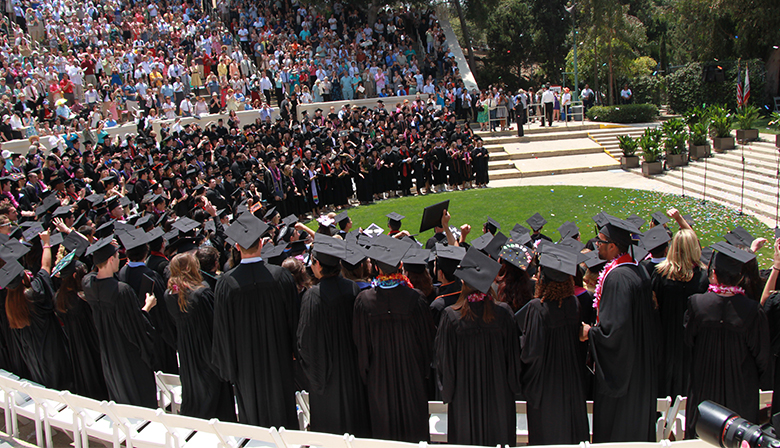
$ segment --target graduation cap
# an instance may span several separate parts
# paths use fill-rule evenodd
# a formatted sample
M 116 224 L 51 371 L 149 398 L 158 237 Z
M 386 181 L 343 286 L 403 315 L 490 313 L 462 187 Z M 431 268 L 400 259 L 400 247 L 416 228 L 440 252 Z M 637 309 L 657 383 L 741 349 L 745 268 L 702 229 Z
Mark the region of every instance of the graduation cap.
M 412 248 L 407 251 L 402 260 L 405 270 L 411 272 L 420 274 L 424 272 L 427 267 L 431 251 L 426 249 L 416 248 Z
M 106 203 L 106 208 L 109 213 L 114 209 L 120 206 L 120 198 L 117 196 L 112 196 Z
M 656 225 L 656 226 L 644 232 L 640 240 L 641 243 L 644 249 L 651 251 L 660 246 L 669 242 L 671 238 L 666 228 L 661 225 Z
M 606 260 L 602 260 L 599 256 L 597 251 L 592 251 L 585 253 L 586 257 L 583 261 L 590 272 L 598 273 L 607 262 Z
M 0 288 L 11 289 L 15 289 L 21 284 L 22 276 L 24 272 L 24 268 L 17 260 L 12 260 L 7 262 L 0 271 Z
M 342 260 L 342 264 L 349 270 L 354 270 L 362 262 L 367 258 L 365 250 L 355 241 L 347 240 L 345 247 L 346 256 Z M 406 268 L 406 263 L 403 259 L 405 268 Z
M 374 223 L 370 225 L 363 231 L 365 235 L 366 235 L 372 238 L 380 235 L 383 234 L 384 230 L 380 227 Z
M 443 211 L 449 209 L 450 200 L 448 200 L 429 206 L 424 209 L 420 227 L 420 233 L 436 227 L 441 227 L 441 219 L 443 215 Z
M 114 175 L 110 175 L 106 177 L 105 177 L 99 180 L 105 184 L 110 183 L 118 183 L 118 180 L 116 176 Z
M 25 241 L 31 242 L 41 234 L 44 230 L 42 223 L 37 221 L 32 221 L 30 226 L 25 230 L 23 231 L 22 235 Z
M 35 213 L 37 217 L 45 213 L 54 209 L 60 205 L 60 202 L 56 194 L 52 193 L 45 198 L 40 205 L 36 206 Z
M 153 225 L 151 221 L 153 217 L 153 215 L 151 214 L 147 214 L 137 219 L 134 224 L 137 227 L 143 227 L 146 225 Z
M 508 239 L 503 233 L 497 232 L 491 240 L 486 246 L 483 251 L 495 260 L 498 260 L 501 251 Z
M 65 206 L 61 206 L 56 209 L 55 210 L 52 215 L 54 217 L 64 216 L 68 216 L 70 213 L 72 216 L 72 208 L 69 204 Z
M 123 207 L 129 206 L 132 204 L 132 200 L 131 200 L 126 196 L 122 196 L 119 200 L 119 205 Z
M 533 260 L 533 253 L 524 243 L 520 243 L 511 238 L 505 243 L 499 255 L 501 259 L 521 269 L 526 270 Z
M 565 240 L 567 238 L 573 238 L 580 234 L 579 228 L 575 223 L 570 221 L 567 221 L 557 229 L 561 236 L 561 240 Z
M 181 231 L 182 233 L 186 233 L 190 231 L 195 229 L 200 226 L 199 222 L 187 217 L 182 217 L 172 224 L 172 227 L 177 229 Z
M 494 233 L 501 228 L 500 224 L 492 218 L 489 215 L 486 222 L 484 226 L 487 231 L 488 232 L 492 234 L 496 234 Z
M 58 232 L 58 233 L 53 234 L 50 236 L 49 245 L 52 246 L 57 246 L 61 244 L 64 240 L 63 234 Z
M 776 227 L 774 230 L 774 238 L 776 239 L 780 238 L 780 227 Z
M 542 275 L 547 279 L 557 282 L 564 282 L 576 274 L 577 258 L 577 254 L 563 247 L 559 247 L 556 245 L 545 245 L 539 260 Z
M 294 226 L 298 221 L 298 217 L 294 214 L 290 214 L 281 221 L 283 225 L 290 226 Z
M 96 238 L 103 238 L 112 235 L 114 231 L 114 226 L 115 220 L 109 220 L 96 229 L 95 234 Z
M 172 229 L 172 230 L 163 234 L 163 239 L 167 242 L 169 242 L 174 239 L 178 237 L 180 233 L 178 229 Z
M 313 247 L 313 257 L 322 264 L 326 266 L 337 266 L 341 259 L 345 258 L 347 254 L 346 249 L 346 242 L 340 239 L 326 236 L 321 234 L 315 234 L 315 237 Z
M 156 220 L 155 226 L 159 226 L 163 225 L 166 221 L 168 217 L 170 212 L 167 211 L 163 213 L 157 221 Z
M 471 246 L 479 250 L 484 250 L 487 246 L 492 240 L 494 236 L 488 232 L 475 239 L 471 241 Z
M 755 254 L 746 251 L 738 248 L 725 242 L 716 242 L 710 246 L 714 252 L 711 262 L 717 270 L 725 270 L 733 272 L 738 272 L 742 270 L 742 265 L 756 258 Z
M 712 259 L 714 252 L 712 248 L 708 246 L 701 249 L 701 255 L 700 259 L 701 263 L 705 266 L 709 265 Z
M 642 229 L 641 228 L 646 222 L 647 221 L 635 214 L 631 214 L 633 215 L 628 216 L 625 220 L 630 222 L 634 224 L 638 229 Z
M 409 243 L 381 234 L 371 240 L 371 247 L 368 249 L 367 256 L 380 264 L 380 269 L 384 265 L 388 267 L 397 267 L 406 253 L 412 247 Z
M 73 223 L 74 228 L 78 228 L 82 226 L 86 225 L 87 221 L 88 221 L 88 217 L 86 213 L 83 213 L 77 217 L 74 221 L 74 225 Z
M 593 216 L 592 219 L 596 224 L 599 229 L 606 225 L 609 222 L 607 214 L 603 212 L 599 212 L 599 213 Z
M 666 224 L 671 221 L 670 220 L 667 215 L 663 212 L 659 211 L 652 213 L 651 216 L 653 223 L 657 226 L 661 226 Z
M 178 254 L 189 252 L 198 249 L 197 239 L 193 237 L 188 237 L 185 236 L 177 238 L 174 242 L 173 240 L 168 247 Z
M 558 241 L 557 245 L 565 247 L 572 251 L 576 252 L 580 252 L 586 245 L 572 237 L 568 237 Z
M 437 269 L 448 275 L 452 275 L 457 268 L 459 264 L 466 254 L 466 250 L 462 247 L 445 245 L 438 242 L 435 247 L 435 253 Z
M 635 245 L 637 246 L 632 247 L 631 253 L 633 258 L 637 263 L 647 258 L 647 257 L 649 253 L 650 252 L 640 245 Z
M 106 197 L 102 194 L 98 193 L 94 193 L 86 197 L 85 199 L 89 201 L 92 205 L 92 206 L 96 206 L 100 204 L 105 198 Z
M 400 226 L 401 222 L 405 217 L 405 216 L 395 212 L 392 212 L 386 215 L 385 215 L 388 219 L 389 224 L 394 225 Z
M 268 209 L 263 218 L 265 220 L 271 220 L 277 212 L 276 211 L 276 207 L 271 207 L 273 208 Z
M 335 216 L 334 221 L 342 229 L 347 225 L 349 217 L 347 211 L 342 211 L 342 212 Z
M 684 214 L 686 215 L 682 215 L 682 217 L 686 222 L 689 226 L 693 227 L 693 226 L 695 222 L 691 215 L 689 214 Z
M 608 223 L 601 227 L 599 231 L 616 243 L 620 244 L 627 247 L 633 244 L 635 240 L 634 235 L 642 236 L 639 230 L 634 223 L 609 215 L 605 214 Z
M 269 228 L 268 225 L 250 213 L 245 213 L 240 216 L 225 230 L 225 234 L 245 249 L 252 247 L 266 232 Z
M 30 247 L 22 243 L 18 240 L 14 239 L 10 239 L 4 243 L 0 247 L 0 258 L 6 262 L 14 260 L 18 260 L 30 251 Z
M 454 275 L 461 279 L 464 283 L 483 293 L 487 293 L 500 269 L 501 264 L 494 260 L 472 246 L 466 253 L 454 273 Z
M 138 247 L 148 243 L 149 241 L 148 235 L 146 233 L 143 229 L 134 229 L 123 233 L 118 236 L 122 244 L 126 250 L 131 250 Z
M 287 244 L 283 242 L 283 243 L 277 245 L 269 244 L 264 245 L 261 251 L 261 257 L 267 260 L 272 264 L 278 264 L 276 259 L 284 254 Z M 274 262 L 270 261 L 274 259 Z
M 724 237 L 731 245 L 738 246 L 742 246 L 751 247 L 752 242 L 755 238 L 746 230 L 742 226 L 738 226 L 733 230 L 728 232 Z
M 207 220 L 203 225 L 204 230 L 206 231 L 215 232 L 216 230 L 216 225 L 213 220 Z
M 93 263 L 96 265 L 100 264 L 106 261 L 116 253 L 119 249 L 117 245 L 113 244 L 113 236 L 107 236 L 107 237 L 100 239 L 88 247 L 85 254 L 92 256 Z
M 531 235 L 530 237 L 531 230 L 519 224 L 516 224 L 510 232 L 510 236 L 513 240 L 519 244 L 525 244 L 531 241 Z
M 84 255 L 85 252 L 89 246 L 89 240 L 80 233 L 76 231 L 72 231 L 64 238 L 63 242 L 63 246 L 67 251 L 76 253 L 76 256 L 80 257 Z
M 537 212 L 533 216 L 526 220 L 526 221 L 534 232 L 538 231 L 547 223 L 546 219 L 542 217 L 542 215 Z

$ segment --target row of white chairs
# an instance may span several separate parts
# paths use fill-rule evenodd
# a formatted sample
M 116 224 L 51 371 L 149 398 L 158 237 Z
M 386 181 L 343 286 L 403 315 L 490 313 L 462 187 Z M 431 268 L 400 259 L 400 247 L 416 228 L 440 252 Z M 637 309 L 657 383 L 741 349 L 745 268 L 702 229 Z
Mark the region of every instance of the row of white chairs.
M 398 442 L 356 438 L 347 434 L 343 436 L 306 431 L 311 419 L 308 392 L 296 392 L 299 423 L 299 430 L 268 428 L 188 417 L 177 414 L 181 405 L 181 383 L 177 375 L 157 374 L 159 409 L 154 409 L 99 401 L 62 391 L 51 390 L 0 369 L 0 397 L 4 408 L 6 431 L 19 437 L 19 416 L 31 421 L 35 424 L 36 445 L 52 447 L 53 428 L 63 431 L 73 439 L 75 448 L 88 448 L 90 438 L 99 440 L 105 445 L 117 448 L 123 444 L 129 447 L 170 447 L 174 448 L 203 447 L 236 448 L 240 446 L 274 448 L 296 448 L 302 446 L 330 448 L 426 448 L 425 441 L 418 445 Z M 673 403 L 670 397 L 658 400 L 657 409 L 661 416 L 657 421 L 656 432 L 660 445 L 651 443 L 645 445 L 662 447 L 672 435 L 677 441 L 684 437 L 686 398 L 678 396 Z M 431 442 L 447 443 L 447 404 L 440 402 L 429 402 Z M 525 402 L 517 402 L 517 445 L 528 444 L 528 437 Z M 761 392 L 761 407 L 771 404 L 772 391 Z M 589 420 L 592 413 L 592 402 L 588 402 Z M 580 444 L 579 448 L 587 448 L 589 444 Z

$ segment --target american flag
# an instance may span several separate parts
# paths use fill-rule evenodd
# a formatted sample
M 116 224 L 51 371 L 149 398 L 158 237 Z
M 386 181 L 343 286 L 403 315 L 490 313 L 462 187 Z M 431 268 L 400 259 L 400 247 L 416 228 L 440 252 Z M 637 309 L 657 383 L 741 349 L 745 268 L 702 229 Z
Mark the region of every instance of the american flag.
M 749 73 L 747 65 L 746 68 L 746 73 L 744 85 L 743 101 L 743 105 L 747 104 L 748 101 L 750 97 L 750 88 Z
M 742 85 L 741 76 L 741 70 L 738 66 L 737 90 L 737 107 L 742 107 L 744 103 L 743 89 Z

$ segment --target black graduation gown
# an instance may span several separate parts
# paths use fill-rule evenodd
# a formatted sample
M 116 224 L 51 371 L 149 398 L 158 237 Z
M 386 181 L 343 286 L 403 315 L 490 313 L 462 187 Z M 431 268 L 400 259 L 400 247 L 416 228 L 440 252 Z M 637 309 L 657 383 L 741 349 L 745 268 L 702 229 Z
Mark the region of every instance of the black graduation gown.
M 741 295 L 726 297 L 708 292 L 690 296 L 685 317 L 685 343 L 692 348 L 692 365 L 686 412 L 686 439 L 696 438 L 695 426 L 698 419 L 698 404 L 705 400 L 712 400 L 732 410 L 750 422 L 759 422 L 759 387 L 767 390 L 771 387 L 772 367 L 768 324 L 765 312 L 758 302 Z
M 181 311 L 178 304 L 178 294 L 166 289 L 165 296 L 165 307 L 172 316 L 177 328 L 177 346 L 180 363 L 180 376 L 182 384 L 182 397 L 181 414 L 204 419 L 216 418 L 222 421 L 236 421 L 235 408 L 231 383 L 220 380 L 211 362 L 211 354 L 213 330 L 213 293 L 208 287 L 204 286 L 189 293 L 187 311 Z
M 303 297 L 297 334 L 301 365 L 309 381 L 311 417 L 311 431 L 339 434 L 349 433 L 361 437 L 371 437 L 366 390 L 358 372 L 357 353 L 352 335 L 354 301 L 360 290 L 355 282 L 338 276 L 323 279 L 305 293 Z
M 427 441 L 429 437 L 426 379 L 430 369 L 435 328 L 423 294 L 418 290 L 401 285 L 386 289 L 377 287 L 362 291 L 355 300 L 353 337 L 358 348 L 358 362 L 361 376 L 368 387 L 369 408 L 373 438 L 413 442 Z
M 76 394 L 99 400 L 108 400 L 108 394 L 104 377 L 100 354 L 99 338 L 93 321 L 91 308 L 87 302 L 79 297 L 71 297 L 71 306 L 65 313 L 57 312 L 58 316 L 62 320 L 68 340 L 68 344 L 72 362 L 74 382 L 72 392 Z
M 604 281 L 602 296 L 598 311 L 599 323 L 591 328 L 589 336 L 591 354 L 595 364 L 595 379 L 593 425 L 593 442 L 655 441 L 654 425 L 656 420 L 658 320 L 656 312 L 653 308 L 651 288 L 649 280 L 641 267 L 630 264 L 614 268 Z
M 663 362 L 659 363 L 660 370 L 658 397 L 664 397 L 687 396 L 691 363 L 691 352 L 684 342 L 684 317 L 689 297 L 694 294 L 706 292 L 709 284 L 706 271 L 696 267 L 692 279 L 687 282 L 672 281 L 654 272 L 652 279 L 652 286 L 658 306 L 660 318 L 662 343 L 661 353 Z
M 442 314 L 446 308 L 456 303 L 460 295 L 462 284 L 460 278 L 448 283 L 438 286 L 438 296 L 430 303 L 430 310 L 434 324 L 438 326 Z
M 298 424 L 296 411 L 293 360 L 296 349 L 296 333 L 298 322 L 297 289 L 293 277 L 286 269 L 259 261 L 252 263 L 240 264 L 220 277 L 216 283 L 214 313 L 214 335 L 212 347 L 212 362 L 219 376 L 235 385 L 240 422 L 265 427 L 275 427 L 297 428 Z
M 504 303 L 494 304 L 494 319 L 488 323 L 482 320 L 485 304 L 481 302 L 472 302 L 471 309 L 478 317 L 471 319 L 461 319 L 461 310 L 455 310 L 451 307 L 446 308 L 442 315 L 435 341 L 435 363 L 437 378 L 443 401 L 448 404 L 448 443 L 484 446 L 507 445 L 514 446 L 516 442 L 516 417 L 514 396 L 520 389 L 519 383 L 520 367 L 519 361 L 520 347 L 517 330 L 510 307 Z
M 154 363 L 154 328 L 148 320 L 148 315 L 138 305 L 138 300 L 130 286 L 114 278 L 98 279 L 95 273 L 88 273 L 82 281 L 85 294 L 85 299 L 91 306 L 93 319 L 99 337 L 101 357 L 104 376 L 110 399 L 117 403 L 156 408 L 157 403 L 155 375 L 152 367 Z
M 29 308 L 30 323 L 27 327 L 10 330 L 12 339 L 19 349 L 22 358 L 30 373 L 30 379 L 48 388 L 63 390 L 71 388 L 73 380 L 72 367 L 67 347 L 67 341 L 66 336 L 54 312 L 53 289 L 50 274 L 41 268 L 31 281 L 31 290 Z
M 165 306 L 155 306 L 148 314 L 150 321 L 155 329 L 155 358 L 156 362 L 153 366 L 154 370 L 172 374 L 178 374 L 178 362 L 176 356 L 176 324 Z M 146 265 L 135 267 L 125 265 L 120 270 L 118 276 L 119 280 L 129 285 L 135 292 L 139 307 L 143 307 L 145 297 L 140 297 L 143 280 L 143 276 L 147 275 L 154 280 L 153 293 L 160 304 L 164 299 L 165 283 L 160 275 Z
M 7 316 L 5 312 L 0 312 L 0 335 L 2 338 L 2 368 L 11 372 L 22 378 L 30 379 L 30 373 L 21 355 L 20 347 L 15 342 L 12 336 Z M 0 310 L 5 310 L 6 290 L 0 290 Z
M 527 305 L 521 340 L 523 369 L 522 382 L 523 392 L 527 402 L 529 445 L 574 444 L 589 440 L 589 430 L 585 395 L 582 383 L 584 365 L 581 361 L 579 335 L 581 320 L 576 297 L 572 296 L 563 300 L 559 307 L 559 302 L 542 302 L 536 298 Z
M 772 390 L 780 390 L 780 293 L 773 293 L 763 305 L 769 325 L 770 345 L 771 352 L 773 356 L 774 370 L 774 377 Z M 780 412 L 780 393 L 773 394 L 772 407 L 772 416 L 776 413 Z

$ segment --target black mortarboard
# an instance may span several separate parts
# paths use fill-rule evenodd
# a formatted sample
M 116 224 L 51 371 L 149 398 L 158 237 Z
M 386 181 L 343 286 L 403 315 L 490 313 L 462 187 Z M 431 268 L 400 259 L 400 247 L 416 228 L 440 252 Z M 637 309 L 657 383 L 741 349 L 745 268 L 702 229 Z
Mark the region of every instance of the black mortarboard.
M 513 239 L 509 239 L 500 252 L 500 258 L 517 267 L 524 270 L 528 268 L 533 259 L 533 255 L 530 249 L 523 243 L 518 243 Z
M 89 246 L 85 254 L 88 255 L 92 255 L 93 264 L 97 265 L 106 261 L 118 251 L 118 246 L 113 244 L 113 236 L 108 236 L 101 239 Z
M 448 210 L 450 201 L 447 200 L 442 202 L 429 206 L 424 209 L 420 227 L 420 233 L 436 227 L 441 227 L 441 220 L 444 210 Z
M 437 269 L 448 275 L 452 275 L 463 258 L 466 254 L 466 250 L 462 247 L 456 246 L 450 246 L 437 243 L 435 247 L 435 253 Z
M 114 230 L 114 220 L 110 220 L 105 223 L 96 229 L 95 234 L 95 238 L 103 238 L 113 234 Z
M 273 218 L 276 213 L 276 207 L 270 207 L 272 208 L 268 209 L 263 218 L 265 220 L 270 220 Z
M 346 249 L 346 242 L 340 239 L 326 236 L 321 234 L 315 234 L 315 237 L 313 245 L 313 257 L 325 266 L 337 266 L 341 259 L 345 258 L 347 254 Z
M 264 245 L 261 251 L 261 257 L 267 261 L 272 264 L 281 264 L 275 262 L 277 258 L 281 256 L 284 252 L 287 246 L 287 244 L 283 242 L 279 244 L 275 245 L 269 243 Z M 274 262 L 270 261 L 274 259 Z
M 614 242 L 618 243 L 627 247 L 634 243 L 634 235 L 641 236 L 639 230 L 634 223 L 609 215 L 605 215 L 608 223 L 601 227 L 599 231 L 609 238 Z
M 658 225 L 644 232 L 640 240 L 644 249 L 650 251 L 666 243 L 671 240 L 667 230 L 662 225 Z
M 637 215 L 633 214 L 629 216 L 624 220 L 631 222 L 638 228 L 636 229 L 641 229 L 641 228 L 646 222 L 647 221 Z
M 298 221 L 298 217 L 294 214 L 290 214 L 281 221 L 283 225 L 290 226 L 294 226 Z
M 535 213 L 533 216 L 526 220 L 526 221 L 533 230 L 535 232 L 540 230 L 547 222 L 547 220 L 543 218 L 541 214 Z
M 134 226 L 139 227 L 143 227 L 146 225 L 152 225 L 154 224 L 150 222 L 154 215 L 150 214 L 146 214 L 135 221 Z
M 154 227 L 147 232 L 149 242 L 151 243 L 153 241 L 164 236 L 165 232 L 162 228 L 158 227 Z
M 62 233 L 58 232 L 59 233 L 55 233 L 50 236 L 49 245 L 52 246 L 56 246 L 60 245 L 64 241 L 64 237 Z
M 174 239 L 178 237 L 180 233 L 178 229 L 172 229 L 172 230 L 163 234 L 163 239 L 167 242 L 169 242 Z
M 557 282 L 565 282 L 572 276 L 576 274 L 577 258 L 577 254 L 563 247 L 548 244 L 544 246 L 543 251 L 540 256 L 539 261 L 541 268 L 542 275 L 549 280 Z
M 484 250 L 487 246 L 492 240 L 494 236 L 489 232 L 488 232 L 471 241 L 471 246 L 479 250 Z
M 738 226 L 733 230 L 728 232 L 724 237 L 731 245 L 738 246 L 742 246 L 751 247 L 752 242 L 755 238 L 746 230 L 742 226 Z
M 75 264 L 77 261 L 77 256 L 76 251 L 72 251 L 66 255 L 56 264 L 52 270 L 51 275 L 54 276 L 61 272 L 64 276 L 70 273 L 72 273 L 72 269 L 68 268 L 75 268 Z
M 483 293 L 487 293 L 491 287 L 500 269 L 501 265 L 477 249 L 472 247 L 468 250 L 455 271 L 454 275 L 473 288 Z
M 100 179 L 104 184 L 109 183 L 115 183 L 115 185 L 118 181 L 116 176 L 114 175 L 110 175 L 101 179 Z
M 343 211 L 334 217 L 334 221 L 335 223 L 340 225 L 340 224 L 348 219 L 349 219 L 348 213 L 347 211 Z
M 21 276 L 24 272 L 24 268 L 17 260 L 12 260 L 7 262 L 0 271 L 0 288 L 14 289 L 21 284 Z
M 712 248 L 708 246 L 707 247 L 703 247 L 701 250 L 701 255 L 700 260 L 703 265 L 708 266 L 710 263 L 714 252 Z
M 76 231 L 72 231 L 64 238 L 63 243 L 63 247 L 68 251 L 75 251 L 77 256 L 82 257 L 89 246 L 89 241 L 83 235 Z
M 408 250 L 412 246 L 407 242 L 401 241 L 383 234 L 380 234 L 372 239 L 371 246 L 368 250 L 367 254 L 371 259 L 376 261 L 389 267 L 397 267 Z
M 599 229 L 608 223 L 608 219 L 607 217 L 608 215 L 603 212 L 600 212 L 591 218 L 593 219 Z
M 402 260 L 405 270 L 414 273 L 423 273 L 427 267 L 431 251 L 429 250 L 417 248 L 410 248 L 407 252 Z
M 120 206 L 120 198 L 117 196 L 113 196 L 108 200 L 106 204 L 106 208 L 109 213 L 114 209 Z
M 132 204 L 132 200 L 128 199 L 130 198 L 126 196 L 122 196 L 119 200 L 119 205 L 123 207 L 129 206 Z
M 44 230 L 42 223 L 35 221 L 31 226 L 24 230 L 22 234 L 25 241 L 30 242 L 39 236 Z
M 103 194 L 97 193 L 95 193 L 90 195 L 85 198 L 86 199 L 93 205 L 91 206 L 95 206 L 101 203 L 104 199 L 105 198 Z
M 6 262 L 14 260 L 18 260 L 30 251 L 30 247 L 22 243 L 18 240 L 14 239 L 10 239 L 0 246 L 0 258 Z
M 519 244 L 526 244 L 532 240 L 530 233 L 525 232 L 523 233 L 519 233 L 514 230 L 510 230 L 510 238 L 515 242 Z
M 88 218 L 86 213 L 82 213 L 82 214 L 78 216 L 75 220 L 73 224 L 74 228 L 78 228 L 84 225 L 86 225 Z
M 649 253 L 650 252 L 640 245 L 634 245 L 631 250 L 631 254 L 633 258 L 637 263 L 645 259 Z
M 216 225 L 214 221 L 212 220 L 208 220 L 204 222 L 203 227 L 205 231 L 209 232 L 215 232 L 216 230 Z
M 578 227 L 575 223 L 570 221 L 567 221 L 557 229 L 561 236 L 561 240 L 568 238 L 573 238 L 577 236 L 580 232 Z
M 719 270 L 723 269 L 733 272 L 740 272 L 743 264 L 752 260 L 756 257 L 755 254 L 745 251 L 725 242 L 716 242 L 710 246 L 716 253 L 713 255 L 712 262 L 715 268 Z
M 503 233 L 497 232 L 491 240 L 487 244 L 483 251 L 490 256 L 495 260 L 498 260 L 501 251 L 504 245 L 508 239 Z
M 775 229 L 774 227 L 774 238 L 776 239 L 780 238 L 780 227 L 776 227 Z
M 37 217 L 45 213 L 54 209 L 60 205 L 60 202 L 56 194 L 57 193 L 52 193 L 45 198 L 40 205 L 36 206 L 35 213 Z
M 155 226 L 159 226 L 163 225 L 166 221 L 169 215 L 169 212 L 165 211 L 160 217 L 155 224 Z
M 385 215 L 388 219 L 388 220 L 392 222 L 396 222 L 401 223 L 399 222 L 405 218 L 404 214 L 403 216 L 395 212 L 392 212 L 386 215 Z
M 172 224 L 172 227 L 177 229 L 181 231 L 182 233 L 186 233 L 200 226 L 199 222 L 192 219 L 186 217 L 182 217 Z
M 584 262 L 589 271 L 596 273 L 598 273 L 606 263 L 606 260 L 601 259 L 598 254 L 598 251 L 591 251 L 586 253 L 587 257 Z
M 517 223 L 513 228 L 512 231 L 519 234 L 530 234 L 531 230 Z
M 193 237 L 181 237 L 170 243 L 168 247 L 178 254 L 189 252 L 198 249 L 197 239 Z
M 557 245 L 563 246 L 574 252 L 580 252 L 586 245 L 572 237 L 568 237 L 558 241 Z
M 489 215 L 485 224 L 485 228 L 489 233 L 494 234 L 497 230 L 501 228 L 500 224 L 492 218 Z
M 265 234 L 269 227 L 268 225 L 250 213 L 245 213 L 240 216 L 225 230 L 225 234 L 240 245 L 243 249 L 247 249 L 251 247 Z
M 143 229 L 134 229 L 123 233 L 118 236 L 122 244 L 126 250 L 130 250 L 148 243 L 149 241 L 148 235 L 146 233 Z
M 66 216 L 70 214 L 72 214 L 72 208 L 69 204 L 65 206 L 61 206 L 56 209 L 55 210 L 52 215 L 53 217 Z
M 344 264 L 346 268 L 350 270 L 354 269 L 363 261 L 367 258 L 366 252 L 361 246 L 357 244 L 356 239 L 355 241 L 347 240 L 345 246 L 346 256 L 342 259 L 342 263 Z
M 663 225 L 669 222 L 670 220 L 666 214 L 666 213 L 659 211 L 651 214 L 652 220 L 655 224 L 656 225 Z

